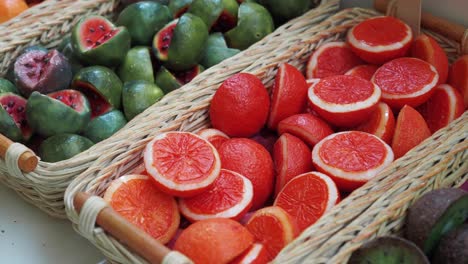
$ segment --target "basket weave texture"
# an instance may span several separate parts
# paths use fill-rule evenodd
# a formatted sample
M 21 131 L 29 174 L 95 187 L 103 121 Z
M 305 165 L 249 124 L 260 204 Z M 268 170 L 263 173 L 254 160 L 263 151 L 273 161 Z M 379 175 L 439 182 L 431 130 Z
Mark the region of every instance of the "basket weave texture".
M 354 192 L 307 230 L 279 254 L 274 263 L 346 263 L 350 253 L 362 243 L 378 235 L 399 232 L 402 226 L 402 218 L 407 207 L 422 194 L 433 189 L 458 185 L 468 177 L 467 172 L 468 141 L 465 140 L 468 134 L 468 111 L 449 126 L 439 131 L 401 158 L 396 161 L 376 178 Z M 73 223 L 75 230 L 92 242 L 111 260 L 120 263 L 140 263 L 144 261 L 122 244 L 95 225 L 95 220 L 102 207 L 89 204 L 82 209 L 80 215 L 74 210 L 73 199 L 77 192 L 86 192 L 92 195 L 102 196 L 111 181 L 131 171 L 137 166 L 142 164 L 142 151 L 153 136 L 161 132 L 175 130 L 195 132 L 209 126 L 208 113 L 209 103 L 220 83 L 219 79 L 225 79 L 233 74 L 228 71 L 220 76 L 215 76 L 209 69 L 206 74 L 214 77 L 209 79 L 197 79 L 180 90 L 165 97 L 162 103 L 154 106 L 141 117 L 147 122 L 132 122 L 133 134 L 120 134 L 116 137 L 125 137 L 120 143 L 98 158 L 92 166 L 71 183 L 65 194 L 65 202 L 68 216 Z M 355 8 L 342 11 L 314 27 L 310 28 L 295 38 L 285 39 L 279 47 L 244 70 L 259 77 L 268 88 L 272 85 L 279 64 L 287 62 L 303 70 L 306 62 L 312 52 L 325 43 L 338 40 L 343 40 L 349 28 L 366 19 L 380 14 L 370 10 Z M 453 61 L 459 54 L 460 45 L 443 37 L 426 31 L 437 39 Z M 167 106 L 170 102 L 174 103 L 172 110 Z
M 192 85 L 187 85 L 161 101 L 156 103 L 157 107 L 153 107 L 133 119 L 115 135 L 70 159 L 54 163 L 39 162 L 38 167 L 31 173 L 22 173 L 17 167 L 16 163 L 0 159 L 0 181 L 16 191 L 24 198 L 52 216 L 62 218 L 66 218 L 63 198 L 65 190 L 72 180 L 91 166 L 100 157 L 110 153 L 118 154 L 110 149 L 116 148 L 123 152 L 134 147 L 133 142 L 141 146 L 141 139 L 148 136 L 151 131 L 155 131 L 164 126 L 176 129 L 189 118 L 196 121 L 182 124 L 189 127 L 206 124 L 206 118 L 199 118 L 188 114 L 206 107 L 208 103 L 206 91 L 203 87 L 215 87 L 227 77 L 241 71 L 253 63 L 266 57 L 286 40 L 290 43 L 301 41 L 298 37 L 301 33 L 322 21 L 337 11 L 339 6 L 339 0 L 322 0 L 320 5 L 301 16 L 288 22 L 246 50 L 204 72 L 192 81 Z M 39 44 L 52 48 L 57 46 L 63 38 L 80 18 L 91 13 L 112 16 L 117 9 L 120 1 L 87 0 L 73 1 L 58 1 L 48 0 L 7 23 L 0 25 L 0 32 L 8 32 L 0 36 L 0 76 L 6 72 L 8 66 L 23 48 L 30 45 Z M 8 159 L 15 160 L 22 153 L 11 151 L 17 155 Z M 43 17 L 35 12 L 44 13 Z M 153 118 L 155 114 L 160 117 Z

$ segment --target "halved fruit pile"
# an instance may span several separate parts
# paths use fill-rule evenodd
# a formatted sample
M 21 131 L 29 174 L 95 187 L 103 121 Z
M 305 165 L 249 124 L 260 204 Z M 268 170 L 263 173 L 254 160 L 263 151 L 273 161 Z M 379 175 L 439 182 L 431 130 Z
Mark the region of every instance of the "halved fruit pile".
M 101 16 L 90 16 L 82 18 L 73 28 L 71 37 L 65 37 L 59 48 L 50 50 L 37 46 L 27 47 L 9 69 L 7 79 L 0 79 L 0 95 L 2 103 L 0 110 L 0 132 L 14 141 L 25 143 L 35 151 L 45 162 L 55 162 L 67 159 L 110 137 L 129 121 L 159 100 L 166 94 L 189 82 L 205 69 L 213 66 L 247 48 L 273 31 L 275 27 L 274 20 L 280 23 L 300 15 L 313 7 L 309 1 L 291 1 L 283 4 L 285 8 L 296 6 L 296 2 L 301 2 L 301 7 L 287 12 L 275 12 L 273 16 L 269 13 L 277 7 L 272 1 L 264 1 L 263 5 L 252 1 L 220 0 L 172 0 L 168 1 L 126 1 L 126 5 L 114 23 Z M 16 8 L 27 5 L 22 1 L 0 1 L 0 6 L 7 5 L 5 12 L 9 15 Z M 0 13 L 0 23 L 5 14 Z M 5 94 L 7 91 L 19 95 Z
M 170 228 L 173 239 L 168 245 L 188 256 L 197 263 L 265 263 L 271 260 L 294 238 L 336 205 L 341 199 L 373 178 L 388 167 L 391 163 L 463 113 L 463 98 L 460 94 L 463 88 L 439 83 L 439 73 L 444 63 L 430 64 L 447 60 L 444 53 L 434 52 L 440 48 L 434 41 L 415 40 L 415 47 L 424 46 L 424 52 L 412 52 L 420 58 L 406 57 L 413 43 L 411 32 L 404 23 L 394 18 L 381 17 L 367 20 L 350 29 L 347 42 L 325 44 L 314 53 L 307 64 L 305 76 L 296 68 L 288 64 L 280 64 L 270 95 L 260 79 L 250 73 L 240 73 L 227 78 L 213 96 L 209 111 L 212 126 L 195 134 L 187 132 L 166 132 L 155 137 L 147 146 L 144 152 L 143 178 L 155 187 L 155 192 L 162 192 L 178 200 L 178 210 L 182 218 L 178 234 Z M 116 211 L 126 210 L 124 216 L 142 228 L 160 223 L 160 230 L 168 231 L 163 226 L 176 224 L 174 218 L 162 217 L 168 212 L 166 207 L 156 219 L 143 217 L 143 211 L 154 214 L 151 207 L 139 205 L 137 196 L 131 206 L 112 203 L 114 198 L 106 194 Z M 131 191 L 145 197 L 150 190 L 132 184 Z M 456 70 L 468 76 L 461 57 Z M 109 188 L 108 192 L 115 192 L 114 188 Z

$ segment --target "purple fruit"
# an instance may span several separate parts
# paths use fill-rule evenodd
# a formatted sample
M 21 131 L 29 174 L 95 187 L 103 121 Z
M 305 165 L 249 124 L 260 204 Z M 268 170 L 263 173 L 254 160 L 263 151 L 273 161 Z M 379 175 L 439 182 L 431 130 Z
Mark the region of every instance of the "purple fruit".
M 44 94 L 67 88 L 71 82 L 72 76 L 72 70 L 67 58 L 55 49 L 48 52 L 36 49 L 24 53 L 19 57 L 14 64 L 14 77 L 16 85 L 21 94 L 27 97 L 34 91 Z

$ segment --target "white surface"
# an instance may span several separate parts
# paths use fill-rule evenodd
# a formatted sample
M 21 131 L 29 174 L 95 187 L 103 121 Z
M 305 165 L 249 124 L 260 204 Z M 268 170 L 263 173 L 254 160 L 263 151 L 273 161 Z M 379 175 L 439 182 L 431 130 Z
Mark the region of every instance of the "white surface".
M 50 217 L 32 205 L 20 198 L 17 194 L 0 183 L 0 263 L 23 264 L 61 264 L 65 263 L 70 264 L 99 263 L 104 257 L 87 240 L 79 236 L 73 229 L 69 221 L 55 219 Z
M 57 220 L 50 217 L 38 209 L 22 200 L 18 195 L 4 186 L 0 182 L 0 262 L 4 263 L 21 264 L 25 263 L 44 264 L 60 264 L 65 263 L 70 264 L 97 263 L 104 257 L 86 240 L 74 232 L 69 222 L 65 220 Z M 468 16 L 465 15 L 468 10 L 468 0 L 448 0 L 443 3 L 437 0 L 424 0 L 424 9 L 436 15 L 438 15 L 468 26 Z M 371 7 L 372 0 L 343 0 L 344 7 L 356 6 Z

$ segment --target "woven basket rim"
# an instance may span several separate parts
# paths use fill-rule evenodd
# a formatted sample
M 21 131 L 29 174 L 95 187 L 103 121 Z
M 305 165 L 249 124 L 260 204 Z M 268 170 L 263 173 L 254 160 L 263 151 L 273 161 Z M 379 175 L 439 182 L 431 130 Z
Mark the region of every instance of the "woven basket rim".
M 72 222 L 75 228 L 79 233 L 79 228 L 77 225 L 79 221 L 79 214 L 74 210 L 73 199 L 74 195 L 79 191 L 89 191 L 92 187 L 92 195 L 103 190 L 94 187 L 94 183 L 101 182 L 105 185 L 109 183 L 113 176 L 120 177 L 120 173 L 124 169 L 122 163 L 112 164 L 110 169 L 105 166 L 105 156 L 96 161 L 90 168 L 74 180 L 67 189 L 65 196 L 67 215 Z M 344 19 L 354 20 L 358 16 L 352 12 L 376 15 L 379 14 L 368 9 L 356 8 L 349 8 L 339 12 L 332 17 L 328 19 L 316 26 L 318 28 L 324 25 L 336 26 L 332 29 L 328 29 L 327 32 L 317 32 L 315 38 L 325 37 L 330 36 L 331 39 L 334 34 L 339 34 L 341 20 L 333 21 L 334 17 L 344 17 Z M 397 162 L 409 162 L 408 167 L 413 169 L 416 167 L 426 165 L 423 161 L 416 163 L 426 155 L 413 155 L 418 149 L 422 148 L 424 144 L 433 144 L 434 136 L 427 140 L 408 155 Z M 267 75 L 268 73 L 262 72 L 262 68 L 258 69 L 253 65 L 243 71 L 255 70 L 258 75 Z M 466 113 L 453 123 L 459 125 L 468 119 L 468 113 Z M 468 133 L 468 127 L 463 126 L 461 131 L 456 131 L 453 133 L 463 133 Z M 299 53 L 303 51 L 297 45 L 289 48 Z M 280 263 L 286 263 L 289 256 L 285 256 Z M 439 136 L 449 129 L 447 128 L 436 134 Z M 388 170 L 381 173 L 381 178 L 386 172 L 390 173 L 392 171 Z M 103 237 L 100 235 L 99 242 L 103 243 Z M 269 69 L 274 71 L 275 67 L 270 65 Z M 102 164 L 105 167 L 99 168 Z M 126 250 L 120 247 L 119 250 Z M 97 242 L 92 238 L 96 245 Z M 304 40 L 307 46 L 307 40 Z M 447 134 L 448 137 L 453 134 Z M 107 247 L 106 251 L 111 249 Z M 112 251 L 106 253 L 112 254 Z M 286 57 L 281 59 L 287 60 Z M 372 185 L 371 181 L 368 185 Z M 114 242 L 112 238 L 108 238 Z M 321 43 L 321 40 L 316 42 Z M 398 168 L 399 165 L 394 166 Z M 135 163 L 139 161 L 137 159 Z M 128 251 L 125 255 L 129 253 Z

